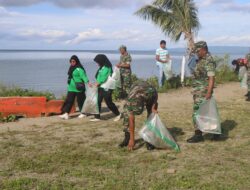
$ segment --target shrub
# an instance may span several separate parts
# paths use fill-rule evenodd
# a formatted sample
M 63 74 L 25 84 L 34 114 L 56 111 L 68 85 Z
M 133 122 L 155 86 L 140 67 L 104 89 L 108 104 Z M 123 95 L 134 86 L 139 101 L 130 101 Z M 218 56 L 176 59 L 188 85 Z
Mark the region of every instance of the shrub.
M 35 90 L 27 89 L 23 89 L 17 86 L 15 86 L 9 87 L 4 85 L 0 85 L 0 97 L 6 97 L 19 96 L 23 97 L 22 96 L 34 97 L 41 96 L 45 96 L 47 99 L 48 100 L 56 99 L 55 95 L 53 93 L 45 91 L 46 92 L 33 91 Z

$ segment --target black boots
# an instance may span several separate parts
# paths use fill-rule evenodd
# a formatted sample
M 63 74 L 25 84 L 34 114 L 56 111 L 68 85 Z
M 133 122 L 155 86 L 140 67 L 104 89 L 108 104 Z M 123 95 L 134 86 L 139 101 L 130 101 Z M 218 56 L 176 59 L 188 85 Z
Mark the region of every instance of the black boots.
M 151 144 L 147 142 L 146 143 L 147 150 L 154 150 L 155 148 L 156 147 Z
M 190 143 L 196 143 L 204 141 L 204 139 L 202 135 L 202 132 L 198 130 L 196 130 L 195 132 L 195 136 L 194 134 L 191 138 L 187 139 L 187 142 Z
M 124 131 L 125 135 L 123 142 L 119 144 L 119 147 L 122 148 L 128 146 L 130 138 L 130 133 L 126 131 L 125 132 Z
M 210 139 L 213 141 L 219 141 L 221 136 L 220 134 L 214 134 L 212 138 Z
M 249 92 L 244 96 L 248 97 L 246 99 L 246 101 L 250 101 L 250 92 Z

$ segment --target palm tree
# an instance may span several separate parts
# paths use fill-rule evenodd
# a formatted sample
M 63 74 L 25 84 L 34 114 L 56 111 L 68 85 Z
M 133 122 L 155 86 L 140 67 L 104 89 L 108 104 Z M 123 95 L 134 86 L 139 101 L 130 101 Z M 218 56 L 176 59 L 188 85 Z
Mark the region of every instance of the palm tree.
M 198 31 L 200 27 L 199 19 L 197 14 L 198 10 L 193 0 L 154 0 L 151 5 L 147 5 L 139 9 L 135 14 L 141 17 L 146 20 L 150 20 L 156 25 L 160 27 L 163 32 L 176 42 L 180 39 L 183 34 L 185 39 L 187 40 L 188 48 L 188 53 L 189 55 L 194 47 L 194 36 Z

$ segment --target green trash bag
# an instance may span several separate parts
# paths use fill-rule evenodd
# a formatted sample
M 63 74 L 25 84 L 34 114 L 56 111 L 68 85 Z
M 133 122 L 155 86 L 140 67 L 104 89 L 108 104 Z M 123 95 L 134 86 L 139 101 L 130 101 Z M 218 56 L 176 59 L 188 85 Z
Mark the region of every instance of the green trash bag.
M 86 98 L 82 108 L 81 112 L 87 114 L 99 114 L 98 101 L 98 88 L 94 87 L 90 87 L 86 85 Z
M 157 148 L 168 148 L 170 147 L 176 150 L 176 151 L 180 151 L 179 147 L 172 136 L 164 125 L 160 119 L 159 115 L 157 114 L 152 113 L 149 117 L 145 123 L 145 124 L 141 130 L 139 132 L 140 137 L 144 139 L 143 140 L 153 145 Z
M 214 97 L 211 98 L 211 99 L 204 101 L 204 102 L 200 107 L 198 111 L 196 112 L 195 117 L 196 122 L 197 126 L 202 132 L 216 134 L 221 134 L 221 126 L 220 119 L 217 107 L 216 101 Z

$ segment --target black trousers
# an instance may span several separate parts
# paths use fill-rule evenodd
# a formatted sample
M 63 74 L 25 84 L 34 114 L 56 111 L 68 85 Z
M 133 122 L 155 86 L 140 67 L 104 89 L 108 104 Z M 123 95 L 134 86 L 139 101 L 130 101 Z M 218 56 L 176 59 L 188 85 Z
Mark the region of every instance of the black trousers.
M 80 112 L 81 111 L 83 104 L 86 98 L 85 91 L 81 92 L 69 92 L 68 91 L 67 96 L 62 108 L 62 113 L 69 113 L 74 103 L 76 97 L 77 97 L 77 101 Z
M 101 114 L 101 104 L 103 100 L 104 99 L 107 106 L 114 114 L 118 116 L 120 113 L 118 109 L 114 103 L 113 104 L 112 97 L 112 90 L 105 91 L 103 88 L 99 88 L 98 91 L 98 103 L 99 111 Z M 95 118 L 101 119 L 100 118 L 100 114 L 97 114 L 96 113 Z

